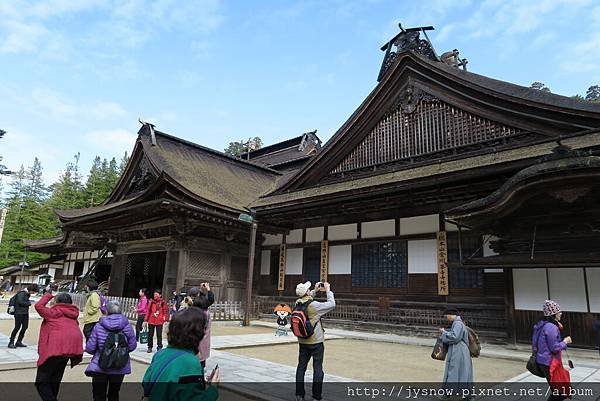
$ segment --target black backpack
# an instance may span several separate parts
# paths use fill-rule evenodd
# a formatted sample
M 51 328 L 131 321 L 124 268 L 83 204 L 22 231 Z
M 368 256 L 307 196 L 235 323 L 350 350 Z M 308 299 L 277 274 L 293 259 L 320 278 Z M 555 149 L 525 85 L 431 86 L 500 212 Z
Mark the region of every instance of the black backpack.
M 13 315 L 15 314 L 16 298 L 16 294 L 9 299 L 9 301 L 7 311 L 8 314 Z
M 99 367 L 104 370 L 119 369 L 124 367 L 129 362 L 129 350 L 127 340 L 122 330 L 117 332 L 109 332 L 99 358 Z

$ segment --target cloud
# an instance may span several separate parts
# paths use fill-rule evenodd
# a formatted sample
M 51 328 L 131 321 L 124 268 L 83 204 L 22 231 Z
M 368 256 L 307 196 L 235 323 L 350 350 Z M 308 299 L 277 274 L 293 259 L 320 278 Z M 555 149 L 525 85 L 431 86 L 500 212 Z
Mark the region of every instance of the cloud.
M 61 122 L 69 124 L 73 124 L 77 121 L 95 120 L 102 121 L 106 121 L 126 116 L 129 114 L 120 104 L 113 102 L 98 101 L 89 103 L 85 103 L 74 100 L 63 94 L 47 88 L 36 87 L 31 92 L 29 108 L 35 113 L 49 117 Z M 29 100 L 21 98 L 21 102 Z
M 115 129 L 97 130 L 86 133 L 83 137 L 96 149 L 113 152 L 114 153 L 120 154 L 126 151 L 129 152 L 133 149 L 137 136 L 137 135 L 130 131 L 122 128 L 117 128 Z

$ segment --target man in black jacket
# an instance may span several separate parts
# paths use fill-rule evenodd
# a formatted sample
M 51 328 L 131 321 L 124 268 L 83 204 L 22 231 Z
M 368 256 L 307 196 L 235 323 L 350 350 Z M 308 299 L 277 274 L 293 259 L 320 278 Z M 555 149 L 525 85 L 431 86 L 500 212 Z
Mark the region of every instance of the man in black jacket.
M 29 315 L 29 309 L 31 305 L 30 299 L 30 294 L 38 291 L 38 286 L 34 284 L 31 284 L 19 291 L 15 296 L 15 309 L 14 314 L 15 326 L 11 334 L 8 348 L 27 347 L 22 341 L 28 327 Z M 16 344 L 14 341 L 18 331 L 19 333 Z

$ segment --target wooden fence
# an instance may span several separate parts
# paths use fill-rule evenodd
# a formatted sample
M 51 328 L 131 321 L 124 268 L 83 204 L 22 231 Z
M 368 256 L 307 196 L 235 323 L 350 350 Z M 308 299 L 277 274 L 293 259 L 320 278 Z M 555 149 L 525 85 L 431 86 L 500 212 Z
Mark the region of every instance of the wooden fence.
M 219 302 L 212 305 L 209 310 L 210 311 L 212 320 L 219 321 L 231 321 L 242 320 L 244 312 L 241 302 Z M 137 318 L 136 307 L 138 299 L 134 298 L 107 296 L 107 301 L 116 301 L 120 302 L 123 312 L 130 320 L 134 320 Z M 75 294 L 71 294 L 73 299 L 73 303 L 83 310 L 86 300 L 87 295 L 82 293 Z

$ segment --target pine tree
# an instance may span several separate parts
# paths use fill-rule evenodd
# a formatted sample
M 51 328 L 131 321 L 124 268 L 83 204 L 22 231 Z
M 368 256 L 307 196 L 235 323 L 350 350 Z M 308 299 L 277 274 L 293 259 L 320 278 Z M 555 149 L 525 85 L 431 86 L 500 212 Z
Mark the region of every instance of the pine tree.
M 79 152 L 74 159 L 75 161 L 67 164 L 65 169 L 58 179 L 58 181 L 51 186 L 51 196 L 48 202 L 49 208 L 56 210 L 61 210 L 81 208 L 90 206 L 86 202 L 84 189 L 79 172 L 78 161 L 79 163 Z
M 0 163 L 0 175 L 6 175 L 10 174 L 10 171 L 4 165 Z M 1 140 L 6 133 L 6 131 L 5 130 L 0 129 L 0 138 Z M 0 156 L 0 162 L 3 160 L 2 156 Z M 0 192 L 1 194 L 1 190 Z
M 106 162 L 106 158 L 103 163 L 98 155 L 94 159 L 87 181 L 85 189 L 85 203 L 87 207 L 91 207 L 96 205 L 100 203 L 103 199 L 103 182 L 105 173 L 104 170 L 104 165 Z
M 130 158 L 127 151 L 126 151 L 121 159 L 119 164 L 118 171 L 119 176 L 121 176 L 125 170 Z

